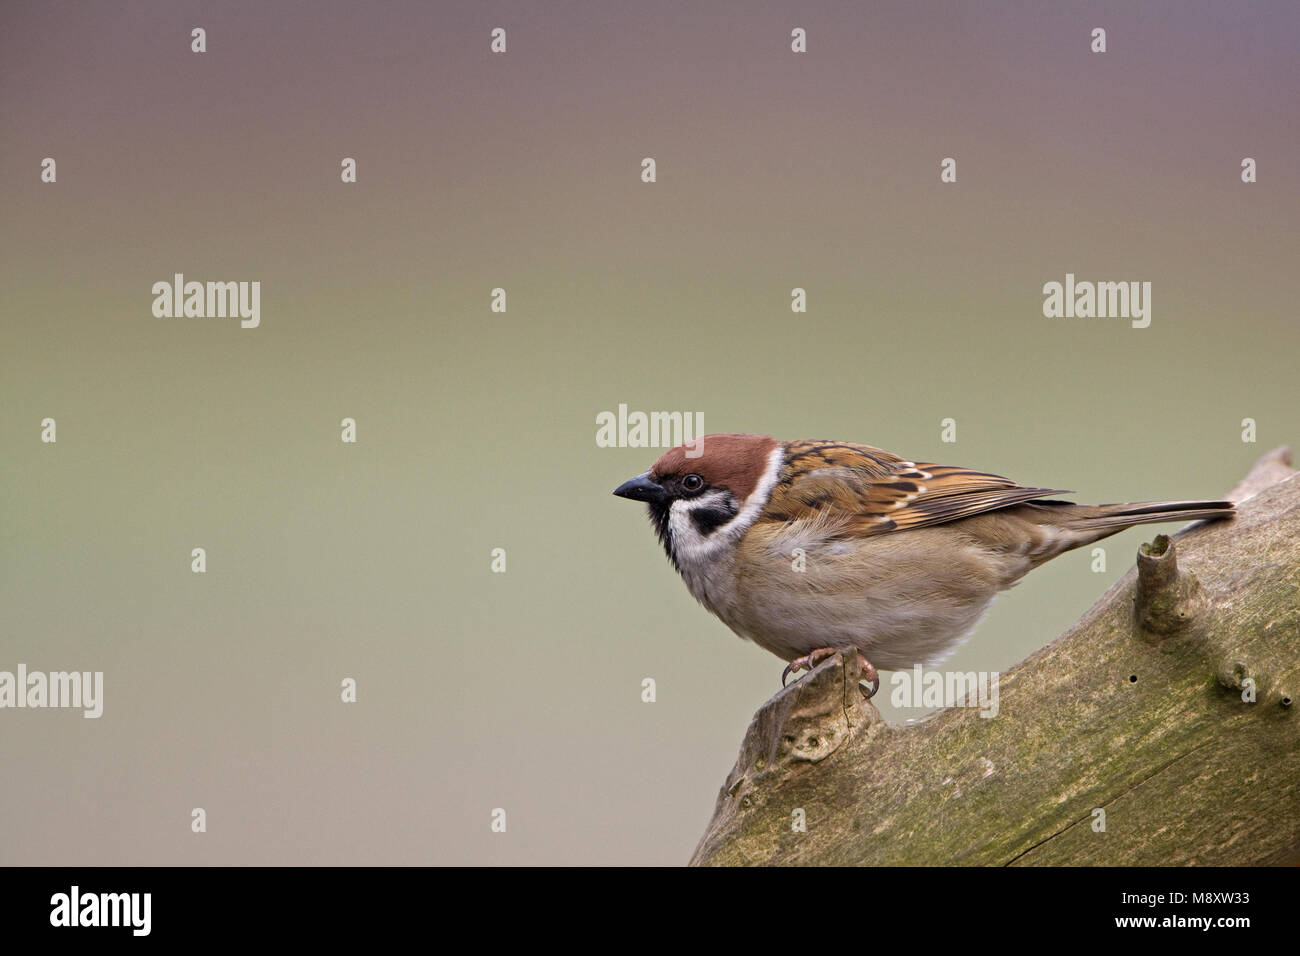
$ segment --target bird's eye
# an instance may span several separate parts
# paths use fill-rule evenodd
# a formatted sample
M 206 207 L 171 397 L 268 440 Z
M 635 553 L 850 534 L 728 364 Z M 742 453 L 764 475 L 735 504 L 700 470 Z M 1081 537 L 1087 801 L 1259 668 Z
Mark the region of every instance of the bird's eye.
M 690 492 L 697 492 L 704 488 L 705 483 L 701 476 L 694 474 L 687 474 L 682 481 L 682 486 L 685 491 Z

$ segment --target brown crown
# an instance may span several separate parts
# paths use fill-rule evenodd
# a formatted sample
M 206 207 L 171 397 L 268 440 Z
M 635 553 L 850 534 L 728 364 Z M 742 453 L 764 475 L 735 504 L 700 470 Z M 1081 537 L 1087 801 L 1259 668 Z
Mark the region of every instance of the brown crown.
M 767 465 L 769 455 L 780 443 L 767 435 L 725 433 L 706 435 L 695 444 L 677 446 L 664 453 L 655 463 L 650 472 L 651 478 L 656 481 L 675 476 L 698 473 L 711 487 L 726 487 L 740 500 L 746 499 L 755 489 Z M 688 457 L 688 450 L 702 451 L 699 457 Z

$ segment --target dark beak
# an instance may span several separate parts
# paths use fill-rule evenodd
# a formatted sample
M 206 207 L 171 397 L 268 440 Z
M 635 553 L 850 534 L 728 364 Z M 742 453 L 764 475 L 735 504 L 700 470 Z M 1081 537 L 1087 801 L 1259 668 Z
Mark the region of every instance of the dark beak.
M 665 489 L 650 479 L 648 472 L 625 482 L 613 491 L 614 495 L 630 499 L 652 503 L 659 503 L 667 499 L 667 494 Z

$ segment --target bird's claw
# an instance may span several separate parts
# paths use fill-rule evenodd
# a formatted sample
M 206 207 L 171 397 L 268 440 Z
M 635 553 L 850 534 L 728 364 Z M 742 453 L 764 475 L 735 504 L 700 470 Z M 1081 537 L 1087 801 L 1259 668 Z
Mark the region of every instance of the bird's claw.
M 791 661 L 784 669 L 782 675 L 782 687 L 786 686 L 788 677 L 791 673 L 806 670 L 810 671 L 820 662 L 834 655 L 837 651 L 832 648 L 819 648 L 808 654 Z
M 869 700 L 878 692 L 880 685 L 880 679 L 877 672 L 873 677 L 867 678 L 859 682 L 859 689 L 862 693 L 865 700 Z M 870 684 L 869 692 L 864 685 Z
M 783 688 L 787 685 L 788 678 L 793 673 L 805 670 L 811 671 L 815 666 L 838 652 L 836 648 L 821 648 L 793 660 L 784 668 L 781 679 Z M 869 700 L 878 692 L 880 685 L 879 672 L 859 651 L 858 656 L 863 678 L 859 685 L 865 699 Z M 870 685 L 869 693 L 863 685 Z

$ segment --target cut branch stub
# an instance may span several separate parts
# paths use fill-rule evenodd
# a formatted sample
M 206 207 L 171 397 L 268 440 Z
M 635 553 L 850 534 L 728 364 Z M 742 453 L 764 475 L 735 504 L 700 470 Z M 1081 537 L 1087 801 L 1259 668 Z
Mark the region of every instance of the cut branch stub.
M 1208 609 L 1208 602 L 1194 573 L 1179 569 L 1175 544 L 1167 535 L 1160 534 L 1151 542 L 1140 546 L 1137 558 L 1138 579 L 1134 599 L 1136 621 L 1144 640 L 1156 643 L 1190 628 Z

